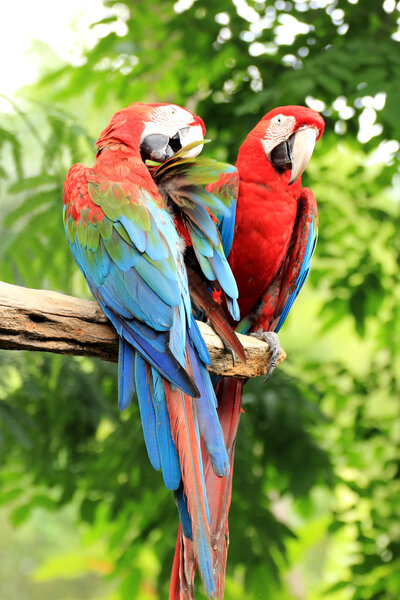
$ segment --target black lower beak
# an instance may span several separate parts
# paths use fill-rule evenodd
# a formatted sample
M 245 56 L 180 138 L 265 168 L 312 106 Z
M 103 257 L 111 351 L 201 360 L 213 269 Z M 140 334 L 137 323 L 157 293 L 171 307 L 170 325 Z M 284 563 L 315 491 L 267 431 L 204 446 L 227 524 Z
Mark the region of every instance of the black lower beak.
M 293 149 L 295 134 L 294 134 L 286 141 L 282 142 L 271 151 L 270 160 L 274 167 L 281 170 L 288 170 L 292 168 L 293 153 Z
M 304 126 L 300 128 L 292 134 L 288 140 L 281 143 L 273 149 L 270 155 L 270 160 L 274 167 L 282 171 L 291 170 L 291 176 L 288 185 L 290 185 L 300 178 L 307 166 L 311 158 L 315 145 L 318 131 L 313 127 Z
M 140 147 L 141 156 L 144 161 L 148 159 L 158 162 L 164 162 L 170 158 L 173 157 L 176 151 L 170 146 L 170 139 L 168 136 L 161 134 L 150 134 L 142 140 Z
M 142 141 L 140 147 L 141 156 L 144 161 L 148 159 L 162 163 L 171 158 L 182 148 L 182 141 L 189 131 L 188 127 L 179 130 L 174 136 L 170 137 L 163 134 L 151 134 L 145 137 Z

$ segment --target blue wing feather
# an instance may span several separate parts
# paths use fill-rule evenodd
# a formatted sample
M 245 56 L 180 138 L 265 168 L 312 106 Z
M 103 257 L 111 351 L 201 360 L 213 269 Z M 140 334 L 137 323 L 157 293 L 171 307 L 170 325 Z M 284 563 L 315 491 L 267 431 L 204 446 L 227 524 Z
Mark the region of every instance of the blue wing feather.
M 226 257 L 228 257 L 232 246 L 235 228 L 236 208 L 239 191 L 239 179 L 238 172 L 235 170 L 228 174 L 222 175 L 219 181 L 215 184 L 206 187 L 207 189 L 217 196 L 226 200 L 229 199 L 229 212 L 223 212 L 220 214 L 216 214 L 219 220 L 219 228 L 224 252 Z
M 290 283 L 289 293 L 286 291 L 284 274 L 282 285 L 282 291 L 284 303 L 283 307 L 279 306 L 279 319 L 274 329 L 277 333 L 284 323 L 291 309 L 309 274 L 312 258 L 315 250 L 318 237 L 318 216 L 315 199 L 311 191 L 304 188 L 299 204 L 300 218 L 297 226 L 297 230 L 294 235 L 298 238 L 295 242 L 293 252 L 298 254 L 301 250 L 301 247 L 305 248 L 303 259 L 296 275 L 295 281 Z M 302 223 L 306 224 L 307 229 L 303 235 L 302 230 Z M 289 256 L 289 268 L 292 263 L 294 257 Z
M 236 210 L 236 199 L 232 204 L 231 209 L 229 214 L 222 217 L 221 216 L 219 228 L 224 252 L 226 257 L 228 257 L 232 246 L 235 228 Z
M 296 283 L 295 288 L 290 294 L 285 304 L 275 329 L 276 332 L 279 332 L 287 317 L 298 295 L 307 279 L 310 270 L 312 257 L 314 253 L 318 236 L 318 231 L 314 218 L 310 225 L 308 235 L 306 249 L 304 257 Z

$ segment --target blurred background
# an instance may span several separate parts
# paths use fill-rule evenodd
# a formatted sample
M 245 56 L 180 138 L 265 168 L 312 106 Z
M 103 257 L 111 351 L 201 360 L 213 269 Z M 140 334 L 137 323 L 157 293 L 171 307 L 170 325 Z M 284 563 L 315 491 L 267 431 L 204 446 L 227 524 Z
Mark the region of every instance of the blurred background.
M 399 148 L 400 126 L 400 4 L 392 0 L 325 0 L 284 1 L 224 0 L 133 1 L 70 0 L 66 3 L 39 0 L 10 2 L 1 22 L 0 175 L 0 280 L 25 286 L 55 290 L 87 298 L 90 294 L 67 246 L 62 224 L 62 184 L 69 166 L 78 161 L 93 164 L 94 141 L 115 111 L 136 100 L 176 102 L 203 116 L 212 142 L 205 150 L 215 157 L 232 162 L 245 135 L 269 109 L 284 104 L 304 104 L 323 112 L 327 127 L 302 181 L 316 194 L 320 213 L 320 237 L 310 277 L 280 336 L 289 357 L 265 386 L 259 379 L 247 383 L 237 446 L 236 470 L 230 519 L 231 536 L 225 600 L 398 600 L 400 591 L 400 284 L 398 279 L 400 207 Z M 1 351 L 0 378 L 0 598 L 4 600 L 150 600 L 166 598 L 178 519 L 172 498 L 148 463 L 136 404 L 118 414 L 116 366 L 87 358 Z

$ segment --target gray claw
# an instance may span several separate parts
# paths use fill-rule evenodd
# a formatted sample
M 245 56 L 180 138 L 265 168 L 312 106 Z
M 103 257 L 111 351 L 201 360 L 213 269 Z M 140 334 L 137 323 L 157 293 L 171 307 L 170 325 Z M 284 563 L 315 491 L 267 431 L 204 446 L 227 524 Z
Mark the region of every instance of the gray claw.
M 225 342 L 222 338 L 220 338 L 225 348 L 226 352 L 230 354 L 232 358 L 232 366 L 235 367 L 236 362 L 235 353 Z
M 269 379 L 277 365 L 277 363 L 281 354 L 281 347 L 278 336 L 275 332 L 266 332 L 262 330 L 255 331 L 257 332 L 250 333 L 250 335 L 265 342 L 269 345 L 270 361 L 267 373 L 264 379 L 264 383 Z

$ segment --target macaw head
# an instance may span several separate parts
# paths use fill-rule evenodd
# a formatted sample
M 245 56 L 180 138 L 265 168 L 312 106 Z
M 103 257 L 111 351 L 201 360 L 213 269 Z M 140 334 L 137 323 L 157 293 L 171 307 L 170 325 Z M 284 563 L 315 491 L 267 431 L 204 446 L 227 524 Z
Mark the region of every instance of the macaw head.
M 193 142 L 200 142 L 204 140 L 205 128 L 203 120 L 188 110 L 174 104 L 164 104 L 156 103 L 152 104 L 134 103 L 113 115 L 110 123 L 97 140 L 98 154 L 107 147 L 122 145 L 134 152 L 140 153 L 143 160 L 150 159 L 161 163 L 172 157 L 181 148 Z M 199 145 L 187 152 L 187 156 L 194 157 L 200 153 L 203 145 Z
M 253 130 L 249 136 L 255 136 L 261 141 L 262 147 L 268 161 L 278 172 L 291 171 L 289 184 L 291 184 L 301 176 L 307 166 L 312 154 L 317 140 L 322 136 L 325 124 L 321 115 L 314 110 L 301 106 L 286 106 L 276 108 L 265 115 Z

